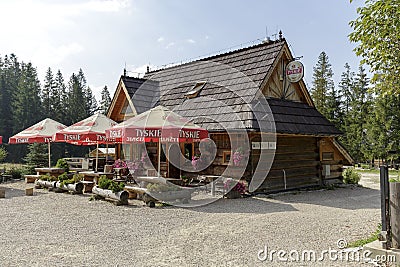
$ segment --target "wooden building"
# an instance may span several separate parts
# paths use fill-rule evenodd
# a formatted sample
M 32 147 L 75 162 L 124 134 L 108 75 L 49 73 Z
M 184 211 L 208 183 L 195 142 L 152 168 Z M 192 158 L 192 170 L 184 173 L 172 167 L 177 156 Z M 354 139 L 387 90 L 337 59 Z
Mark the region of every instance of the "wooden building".
M 342 179 L 342 166 L 352 164 L 352 159 L 341 145 L 334 139 L 342 133 L 317 111 L 303 80 L 291 83 L 287 80 L 285 66 L 294 59 L 285 39 L 281 35 L 278 40 L 265 42 L 252 46 L 187 63 L 147 72 L 143 78 L 136 78 L 122 75 L 119 82 L 108 113 L 109 117 L 118 122 L 141 113 L 157 105 L 162 105 L 193 121 L 210 132 L 210 136 L 217 145 L 217 155 L 212 165 L 206 171 L 215 175 L 221 175 L 231 162 L 232 149 L 227 131 L 232 130 L 243 129 L 249 140 L 251 149 L 246 155 L 249 161 L 243 178 L 250 181 L 257 167 L 265 167 L 266 178 L 257 191 L 273 191 L 317 185 L 333 182 Z M 268 133 L 261 126 L 271 121 L 257 120 L 258 99 L 265 97 L 274 119 L 276 136 L 273 161 L 269 162 L 261 162 L 259 156 L 263 148 L 261 136 Z M 184 144 L 181 148 L 188 158 L 195 154 L 196 144 Z M 176 175 L 176 169 L 166 164 L 167 175 Z

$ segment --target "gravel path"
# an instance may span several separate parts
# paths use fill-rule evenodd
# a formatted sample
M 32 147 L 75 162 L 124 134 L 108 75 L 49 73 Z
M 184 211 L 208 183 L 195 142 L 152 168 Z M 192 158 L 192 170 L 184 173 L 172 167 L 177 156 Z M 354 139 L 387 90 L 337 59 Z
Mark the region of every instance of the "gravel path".
M 306 191 L 231 200 L 223 199 L 207 206 L 189 209 L 170 207 L 157 207 L 152 209 L 144 206 L 138 201 L 132 201 L 129 206 L 116 206 L 106 201 L 89 201 L 89 194 L 84 196 L 50 192 L 40 189 L 35 189 L 35 196 L 24 196 L 24 189 L 30 185 L 21 182 L 0 184 L 6 189 L 6 199 L 0 199 L 0 266 L 361 266 L 372 266 L 367 264 L 331 261 L 327 255 L 324 262 L 279 262 L 275 254 L 273 261 L 260 261 L 257 256 L 260 250 L 284 250 L 288 252 L 295 250 L 300 253 L 305 250 L 315 250 L 318 256 L 322 250 L 337 249 L 337 240 L 344 239 L 349 242 L 366 237 L 375 230 L 380 220 L 379 191 L 373 187 L 348 187 L 331 190 Z

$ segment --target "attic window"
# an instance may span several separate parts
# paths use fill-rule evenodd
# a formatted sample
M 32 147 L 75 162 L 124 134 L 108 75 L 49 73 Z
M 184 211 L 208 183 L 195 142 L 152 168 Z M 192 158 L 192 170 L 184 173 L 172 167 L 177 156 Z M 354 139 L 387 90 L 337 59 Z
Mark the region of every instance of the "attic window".
M 189 99 L 197 97 L 201 90 L 202 90 L 206 83 L 206 81 L 202 81 L 200 82 L 196 82 L 196 83 L 191 90 L 185 93 L 184 96 Z

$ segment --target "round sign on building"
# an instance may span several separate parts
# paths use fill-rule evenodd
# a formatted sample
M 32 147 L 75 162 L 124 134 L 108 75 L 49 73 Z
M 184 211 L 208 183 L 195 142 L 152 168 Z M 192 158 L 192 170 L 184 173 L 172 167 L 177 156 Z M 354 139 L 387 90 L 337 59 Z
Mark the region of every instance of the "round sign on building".
M 289 82 L 294 83 L 298 82 L 303 78 L 304 74 L 304 67 L 302 63 L 298 61 L 292 61 L 288 63 L 286 67 L 286 76 Z

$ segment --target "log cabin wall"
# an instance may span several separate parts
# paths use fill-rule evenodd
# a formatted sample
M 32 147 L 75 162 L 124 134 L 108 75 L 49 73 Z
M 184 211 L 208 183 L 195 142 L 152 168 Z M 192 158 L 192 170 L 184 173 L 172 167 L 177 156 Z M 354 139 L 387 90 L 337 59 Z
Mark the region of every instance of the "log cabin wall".
M 321 184 L 320 167 L 318 141 L 316 137 L 297 136 L 277 135 L 277 143 L 274 160 L 270 170 L 264 182 L 257 191 L 262 192 L 267 192 L 284 190 L 312 186 L 316 186 Z M 258 161 L 260 150 L 252 150 L 251 159 L 252 159 L 253 171 L 256 164 L 266 164 Z
M 248 155 L 248 165 L 242 179 L 247 180 L 249 183 L 253 174 L 257 166 L 261 167 L 261 172 L 268 174 L 264 182 L 257 191 L 260 192 L 271 192 L 304 187 L 317 186 L 322 184 L 320 153 L 319 148 L 320 140 L 316 137 L 285 135 L 278 135 L 276 140 L 277 142 L 274 159 L 270 171 L 268 162 L 259 162 L 261 149 L 251 149 Z M 217 134 L 211 134 L 211 139 L 213 139 L 217 146 L 217 155 L 212 165 L 201 173 L 205 174 L 222 175 L 230 162 L 231 146 L 231 141 L 227 133 L 221 133 Z M 260 133 L 249 133 L 249 138 L 250 142 L 261 142 Z M 265 150 L 266 153 L 274 153 L 274 150 Z M 223 176 L 230 176 L 226 172 Z M 263 166 L 265 166 L 265 170 L 262 170 Z
M 323 183 L 326 184 L 336 183 L 343 180 L 342 172 L 343 170 L 343 164 L 346 160 L 341 152 L 339 151 L 330 138 L 322 138 L 319 140 L 320 150 L 320 158 L 321 162 L 322 174 Z

